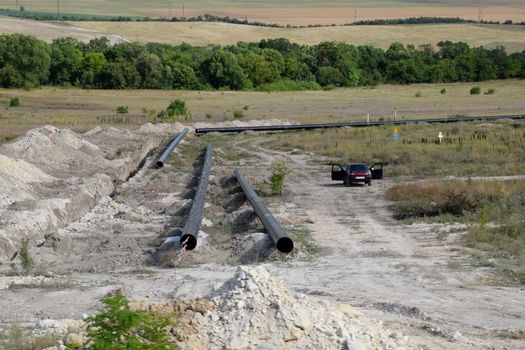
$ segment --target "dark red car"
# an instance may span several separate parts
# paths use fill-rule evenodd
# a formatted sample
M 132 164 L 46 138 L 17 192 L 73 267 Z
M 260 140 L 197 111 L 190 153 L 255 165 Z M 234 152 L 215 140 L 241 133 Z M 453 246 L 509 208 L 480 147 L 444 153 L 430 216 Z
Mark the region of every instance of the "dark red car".
M 353 163 L 349 164 L 344 170 L 341 165 L 337 164 L 332 165 L 332 169 L 331 176 L 332 180 L 342 180 L 345 186 L 349 186 L 355 183 L 367 183 L 370 187 L 372 183 L 372 179 L 383 179 L 383 174 L 382 163 L 376 163 L 369 167 L 367 164 L 361 163 Z

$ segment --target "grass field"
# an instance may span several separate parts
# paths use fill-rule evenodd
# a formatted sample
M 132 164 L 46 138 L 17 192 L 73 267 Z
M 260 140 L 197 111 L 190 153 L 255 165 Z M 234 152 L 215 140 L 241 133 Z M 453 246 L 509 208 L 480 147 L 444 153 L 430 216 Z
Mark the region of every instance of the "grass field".
M 198 0 L 181 2 L 161 0 L 144 1 L 132 0 L 111 1 L 99 0 L 88 0 L 86 1 L 60 1 L 60 12 L 65 13 L 108 15 L 154 16 L 172 17 L 177 16 L 194 16 L 206 13 L 211 13 L 216 15 L 247 18 L 252 21 L 261 21 L 270 23 L 291 24 L 317 24 L 346 23 L 358 20 L 377 18 L 395 18 L 421 16 L 460 17 L 477 20 L 480 16 L 479 8 L 482 7 L 481 17 L 485 20 L 502 20 L 511 19 L 521 21 L 525 20 L 525 14 L 522 10 L 525 6 L 522 0 L 507 0 L 503 5 L 497 0 L 483 0 L 479 1 L 469 0 L 434 0 L 430 1 L 398 0 L 379 0 L 374 2 L 361 0 L 331 0 L 322 2 L 318 0 L 288 1 L 267 0 L 269 1 Z M 57 2 L 53 0 L 30 1 L 19 1 L 19 6 L 24 6 L 27 11 L 57 12 Z M 14 9 L 17 2 L 10 0 L 0 0 L 0 7 Z M 181 10 L 184 4 L 185 11 Z
M 301 122 L 356 120 L 365 120 L 368 112 L 372 120 L 391 118 L 396 108 L 398 118 L 432 117 L 458 115 L 478 115 L 521 114 L 525 109 L 523 94 L 525 90 L 525 80 L 507 80 L 483 82 L 479 84 L 470 83 L 460 84 L 426 84 L 402 86 L 381 85 L 374 88 L 337 89 L 330 91 L 315 91 L 270 93 L 262 92 L 150 90 L 94 90 L 47 88 L 31 90 L 0 89 L 0 141 L 14 137 L 33 127 L 44 124 L 70 127 L 81 132 L 100 124 L 115 124 L 132 127 L 147 122 L 148 115 L 166 108 L 172 99 L 185 100 L 194 121 L 214 122 L 233 119 L 233 112 L 242 110 L 246 119 L 285 118 Z M 494 95 L 469 95 L 469 89 L 475 85 L 479 85 L 482 92 L 490 88 L 496 89 Z M 118 106 L 129 106 L 129 115 L 117 115 L 115 111 Z M 16 96 L 20 98 L 20 107 L 8 108 L 10 99 Z M 421 97 L 414 97 L 417 92 L 421 92 Z M 447 94 L 439 93 L 444 88 Z
M 377 47 L 388 48 L 391 43 L 398 41 L 407 44 L 436 44 L 440 41 L 450 40 L 467 42 L 472 46 L 483 46 L 491 48 L 501 45 L 505 46 L 509 52 L 520 52 L 525 49 L 525 26 L 482 25 L 466 24 L 372 26 L 348 26 L 309 28 L 274 28 L 239 25 L 223 23 L 158 23 L 154 22 L 136 23 L 102 22 L 72 22 L 71 25 L 91 30 L 117 34 L 132 41 L 145 42 L 157 42 L 173 44 L 185 43 L 202 46 L 210 44 L 218 44 L 225 45 L 234 44 L 240 41 L 251 42 L 263 39 L 283 37 L 300 44 L 316 44 L 322 41 L 342 41 L 357 45 L 369 44 Z

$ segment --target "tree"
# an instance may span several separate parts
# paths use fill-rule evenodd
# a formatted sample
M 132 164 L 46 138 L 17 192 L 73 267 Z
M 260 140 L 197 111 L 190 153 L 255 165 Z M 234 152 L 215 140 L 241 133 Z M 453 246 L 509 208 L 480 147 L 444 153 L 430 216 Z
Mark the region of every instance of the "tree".
M 165 77 L 163 74 L 163 70 L 164 68 L 160 59 L 157 55 L 150 53 L 144 52 L 137 58 L 136 63 L 136 68 L 141 77 L 141 81 L 140 88 L 160 88 L 166 85 Z
M 273 49 L 264 49 L 257 53 L 254 51 L 247 51 L 246 53 L 238 55 L 238 61 L 243 70 L 255 86 L 273 82 L 277 80 L 281 77 L 281 74 L 284 70 L 284 60 L 282 55 L 277 51 Z
M 101 72 L 106 63 L 106 59 L 103 53 L 97 52 L 86 52 L 83 58 L 82 67 L 80 77 L 80 84 L 84 87 L 94 87 L 98 76 Z
M 220 88 L 224 87 L 236 90 L 242 89 L 247 87 L 250 85 L 243 70 L 236 59 L 235 55 L 222 49 L 219 49 L 213 53 L 213 55 L 202 64 L 202 73 L 210 84 L 215 88 Z
M 72 38 L 62 38 L 60 39 L 55 39 L 50 47 L 51 64 L 50 67 L 50 75 L 49 79 L 52 84 L 61 85 L 59 84 L 69 83 L 74 84 L 79 77 L 82 64 L 83 55 L 81 50 L 79 48 L 79 42 Z
M 324 66 L 319 68 L 317 79 L 318 83 L 322 86 L 329 86 L 331 85 L 340 86 L 343 80 L 343 77 L 341 73 L 337 68 L 330 66 Z
M 105 64 L 97 78 L 97 85 L 102 88 L 111 89 L 139 88 L 141 81 L 141 77 L 137 70 L 131 63 L 125 61 L 123 62 L 110 62 Z
M 50 61 L 50 53 L 48 45 L 44 42 L 33 37 L 20 34 L 15 34 L 11 35 L 0 35 L 0 85 L 3 87 L 35 87 L 39 86 L 47 81 L 49 75 Z

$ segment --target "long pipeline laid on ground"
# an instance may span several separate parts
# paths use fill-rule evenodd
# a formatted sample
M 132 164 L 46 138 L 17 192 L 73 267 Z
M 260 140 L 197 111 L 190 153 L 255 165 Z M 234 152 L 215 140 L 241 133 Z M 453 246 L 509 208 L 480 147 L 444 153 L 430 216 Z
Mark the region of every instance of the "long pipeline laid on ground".
M 212 156 L 212 144 L 207 144 L 203 165 L 196 192 L 192 204 L 188 218 L 184 227 L 182 230 L 182 234 L 180 239 L 181 245 L 184 244 L 187 250 L 193 250 L 196 246 L 204 208 L 205 201 L 207 194 L 207 190 L 211 168 Z
M 483 116 L 461 117 L 440 118 L 422 119 L 409 119 L 386 121 L 378 121 L 368 122 L 364 121 L 354 122 L 325 123 L 309 124 L 274 125 L 266 126 L 229 127 L 203 128 L 194 129 L 196 134 L 203 134 L 213 132 L 225 133 L 249 131 L 273 131 L 296 130 L 305 130 L 331 128 L 346 127 L 363 127 L 387 125 L 396 125 L 422 123 L 449 123 L 473 121 L 491 121 L 503 119 L 507 119 L 518 120 L 525 119 L 525 115 L 507 115 L 503 116 Z
M 189 130 L 188 128 L 184 128 L 172 141 L 156 162 L 156 164 L 158 168 L 162 168 L 164 164 L 169 156 L 173 151 L 175 148 L 182 140 L 185 137 Z
M 237 168 L 234 173 L 246 197 L 254 209 L 257 215 L 270 235 L 278 250 L 284 253 L 290 253 L 293 249 L 293 241 L 291 240 L 272 214 L 269 211 L 263 202 L 250 185 L 244 176 L 241 170 Z

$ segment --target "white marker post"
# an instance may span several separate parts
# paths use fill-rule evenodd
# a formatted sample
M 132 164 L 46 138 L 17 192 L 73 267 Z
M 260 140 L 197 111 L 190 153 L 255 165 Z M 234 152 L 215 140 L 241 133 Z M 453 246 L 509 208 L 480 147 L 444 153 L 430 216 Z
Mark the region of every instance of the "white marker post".
M 371 114 L 367 113 L 367 124 L 371 123 L 370 122 L 370 115 Z
M 444 136 L 443 135 L 441 131 L 438 133 L 439 144 L 440 143 L 441 143 Z

